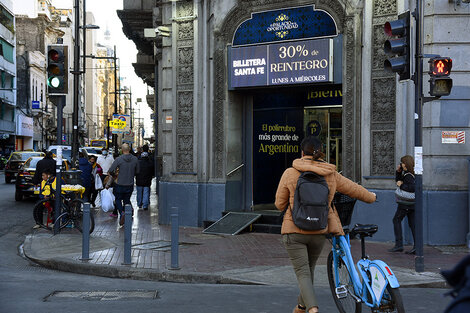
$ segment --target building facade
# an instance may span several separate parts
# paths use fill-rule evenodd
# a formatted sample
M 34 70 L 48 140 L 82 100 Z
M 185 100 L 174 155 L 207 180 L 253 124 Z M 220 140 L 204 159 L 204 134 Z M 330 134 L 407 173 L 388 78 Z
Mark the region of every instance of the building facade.
M 17 128 L 16 111 L 16 94 L 15 90 L 16 86 L 16 39 L 15 32 L 16 28 L 12 2 L 9 0 L 2 0 L 0 3 L 0 77 L 1 84 L 0 89 L 0 146 L 3 152 L 8 156 L 10 152 L 16 150 L 16 132 Z
M 152 27 L 164 26 L 171 30 L 170 36 L 153 40 L 154 54 L 158 68 L 155 82 L 158 100 L 158 153 L 162 158 L 162 174 L 159 186 L 159 221 L 164 224 L 169 224 L 171 207 L 179 207 L 182 225 L 202 226 L 203 222 L 217 220 L 223 211 L 249 211 L 273 208 L 274 197 L 279 179 L 283 172 L 300 153 L 298 145 L 307 134 L 318 136 L 323 142 L 327 161 L 334 164 L 344 175 L 377 193 L 380 201 L 371 205 L 357 202 L 353 222 L 378 224 L 380 229 L 374 240 L 393 240 L 392 219 L 396 206 L 394 195 L 396 167 L 402 155 L 414 155 L 414 83 L 410 80 L 399 82 L 395 74 L 384 71 L 384 22 L 397 19 L 400 13 L 414 9 L 415 1 L 354 1 L 340 0 L 326 1 L 282 0 L 194 1 L 124 1 L 123 29 L 143 26 L 133 23 L 133 16 L 139 15 L 146 21 L 147 12 L 152 12 Z M 431 244 L 464 244 L 469 230 L 468 179 L 469 142 L 451 144 L 444 138 L 447 131 L 468 133 L 470 124 L 468 118 L 470 64 L 464 57 L 470 50 L 468 43 L 470 34 L 463 29 L 469 17 L 468 3 L 428 0 L 424 4 L 424 54 L 439 54 L 455 59 L 452 74 L 454 86 L 450 96 L 426 103 L 423 107 L 423 137 L 422 158 L 417 159 L 417 167 L 423 168 L 424 222 L 425 242 Z M 133 31 L 130 37 L 142 53 L 149 41 L 142 32 Z M 424 94 L 428 93 L 427 74 L 424 74 Z M 451 23 L 454 27 L 439 27 Z
M 17 29 L 17 62 L 18 82 L 17 86 L 18 108 L 22 111 L 19 113 L 25 115 L 32 117 L 33 123 L 32 141 L 27 148 L 32 148 L 36 151 L 46 149 L 50 144 L 56 140 L 55 134 L 56 130 L 55 107 L 53 103 L 48 99 L 47 92 L 47 75 L 46 71 L 47 63 L 47 46 L 53 44 L 57 44 L 57 38 L 61 38 L 65 33 L 57 29 L 58 22 L 53 20 L 52 9 L 50 1 L 38 0 L 14 2 L 14 9 L 16 17 Z

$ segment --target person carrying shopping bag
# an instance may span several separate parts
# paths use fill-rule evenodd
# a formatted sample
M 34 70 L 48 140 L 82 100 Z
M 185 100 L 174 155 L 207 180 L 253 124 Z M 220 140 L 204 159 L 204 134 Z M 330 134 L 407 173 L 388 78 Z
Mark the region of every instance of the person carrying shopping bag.
M 322 143 L 317 137 L 309 136 L 301 141 L 301 158 L 293 161 L 292 167 L 286 169 L 280 180 L 275 198 L 275 205 L 281 211 L 286 209 L 281 228 L 282 239 L 294 269 L 297 278 L 300 291 L 298 298 L 298 305 L 294 308 L 293 313 L 318 313 L 318 304 L 313 286 L 315 265 L 325 242 L 325 235 L 331 233 L 339 236 L 344 234 L 338 214 L 331 204 L 336 191 L 368 203 L 376 201 L 376 195 L 359 185 L 344 177 L 336 171 L 335 165 L 323 161 Z M 292 211 L 294 207 L 296 189 L 299 178 L 303 172 L 312 172 L 316 175 L 323 177 L 328 187 L 327 220 L 327 225 L 324 229 L 316 230 L 302 230 L 294 222 Z

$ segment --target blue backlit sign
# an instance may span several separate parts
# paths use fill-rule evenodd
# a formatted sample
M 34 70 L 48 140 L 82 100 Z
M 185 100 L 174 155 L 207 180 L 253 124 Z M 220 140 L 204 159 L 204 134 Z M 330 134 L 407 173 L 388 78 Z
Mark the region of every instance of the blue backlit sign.
M 329 37 L 338 35 L 336 24 L 332 16 L 325 11 L 321 10 L 316 10 L 312 4 L 308 6 L 280 9 L 276 10 L 253 13 L 251 18 L 240 24 L 233 37 L 232 46 L 239 46 L 290 40 Z
M 233 47 L 229 47 L 228 51 L 229 69 L 229 80 L 230 88 L 269 86 L 280 85 L 290 85 L 333 82 L 333 38 L 322 39 L 295 41 L 268 44 L 255 46 Z

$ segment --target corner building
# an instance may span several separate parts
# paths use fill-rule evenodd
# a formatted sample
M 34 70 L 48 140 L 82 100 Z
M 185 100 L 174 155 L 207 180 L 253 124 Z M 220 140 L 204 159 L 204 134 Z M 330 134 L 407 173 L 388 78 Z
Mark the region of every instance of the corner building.
M 400 13 L 414 8 L 415 1 L 348 1 L 344 0 L 292 1 L 270 0 L 158 1 L 153 9 L 146 3 L 124 1 L 124 12 L 152 11 L 153 27 L 164 26 L 171 30 L 171 36 L 154 40 L 157 86 L 158 153 L 162 160 L 162 170 L 159 188 L 159 222 L 169 225 L 171 207 L 178 207 L 181 225 L 202 226 L 204 221 L 216 221 L 223 211 L 248 211 L 273 209 L 274 196 L 281 174 L 300 154 L 299 143 L 307 134 L 319 136 L 323 142 L 327 161 L 334 164 L 346 176 L 377 193 L 380 201 L 372 205 L 357 202 L 352 222 L 377 223 L 380 229 L 373 240 L 393 240 L 392 218 L 396 209 L 394 172 L 401 156 L 414 153 L 414 85 L 412 81 L 399 82 L 395 74 L 385 72 L 382 67 L 385 59 L 383 23 L 396 19 Z M 468 53 L 469 32 L 464 30 L 461 22 L 469 18 L 468 6 L 446 1 L 424 1 L 425 52 L 452 57 L 454 86 L 451 96 L 426 103 L 423 110 L 423 168 L 425 221 L 425 242 L 429 244 L 462 244 L 466 242 L 469 221 L 468 192 L 468 144 L 444 144 L 440 133 L 447 130 L 469 132 L 468 107 L 470 95 L 468 84 L 470 65 L 464 58 Z M 141 37 L 132 39 L 140 43 L 150 39 Z M 424 92 L 427 96 L 427 77 L 425 73 Z M 442 29 L 451 20 L 453 27 Z

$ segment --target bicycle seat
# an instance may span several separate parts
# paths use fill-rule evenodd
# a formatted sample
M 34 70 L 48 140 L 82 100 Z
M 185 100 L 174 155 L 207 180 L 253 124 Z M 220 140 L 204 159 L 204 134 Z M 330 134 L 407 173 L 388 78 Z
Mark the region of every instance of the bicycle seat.
M 378 228 L 378 226 L 374 224 L 355 224 L 353 229 L 351 230 L 351 234 L 354 238 L 355 235 L 358 235 L 362 237 L 366 237 L 367 236 L 372 237 L 373 234 L 377 232 Z

